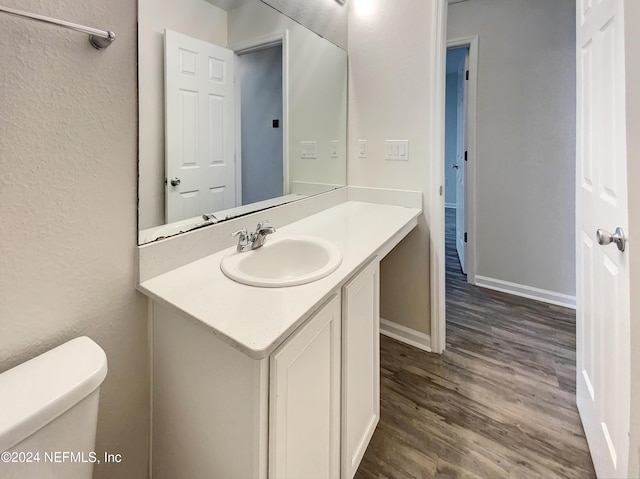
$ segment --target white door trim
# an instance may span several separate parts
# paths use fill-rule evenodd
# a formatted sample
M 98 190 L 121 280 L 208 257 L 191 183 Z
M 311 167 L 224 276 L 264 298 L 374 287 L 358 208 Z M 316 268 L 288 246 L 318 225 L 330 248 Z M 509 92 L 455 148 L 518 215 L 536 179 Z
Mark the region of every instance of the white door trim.
M 236 206 L 242 206 L 242 170 L 241 123 L 241 98 L 242 94 L 241 87 L 241 81 L 239 81 L 240 63 L 238 54 L 234 50 L 234 65 L 236 74 L 235 81 L 236 92 L 235 101 L 235 128 L 236 136 L 235 140 L 236 146 L 234 161 L 235 162 L 236 182 Z
M 467 174 L 465 178 L 466 221 L 469 238 L 466 249 L 468 282 L 475 284 L 476 269 L 476 195 L 475 182 L 477 87 L 478 55 L 479 41 L 478 35 L 446 40 L 447 24 L 447 0 L 439 0 L 436 4 L 435 25 L 436 51 L 437 57 L 434 63 L 436 74 L 434 120 L 436 126 L 434 130 L 433 157 L 442 159 L 432 163 L 432 199 L 430 208 L 431 224 L 431 242 L 430 269 L 431 291 L 431 350 L 436 353 L 443 353 L 446 343 L 446 305 L 444 197 L 439 195 L 440 189 L 444 183 L 444 156 L 446 61 L 446 49 L 455 47 L 469 46 L 469 65 L 470 77 L 467 89 L 468 93 L 467 144 L 468 157 Z
M 434 353 L 443 353 L 446 343 L 445 270 L 444 179 L 445 131 L 446 58 L 447 0 L 439 0 L 432 2 L 433 34 L 433 40 L 435 56 L 434 61 L 434 77 L 432 95 L 434 102 L 432 109 L 431 128 L 432 145 L 431 143 L 430 182 L 429 194 L 425 199 L 428 206 L 424 208 L 428 213 L 428 226 L 430 233 L 430 283 L 431 347 Z
M 468 64 L 469 78 L 466 90 L 467 94 L 467 117 L 465 122 L 466 148 L 468 159 L 465 166 L 465 222 L 468 239 L 465 250 L 467 274 L 467 281 L 472 284 L 476 283 L 477 266 L 476 243 L 476 207 L 477 203 L 476 186 L 476 125 L 477 103 L 477 81 L 479 37 L 477 35 L 447 40 L 447 48 L 469 47 L 469 60 Z
M 289 72 L 289 32 L 286 28 L 283 32 L 261 37 L 228 46 L 228 48 L 234 51 L 236 58 L 241 55 L 278 45 L 282 45 L 282 89 L 283 115 L 281 127 L 283 135 L 283 195 L 290 194 L 289 151 Z M 236 133 L 236 191 L 241 193 L 241 184 L 242 180 L 241 171 L 241 161 L 237 161 L 241 156 L 241 130 L 240 123 L 241 119 L 240 110 L 241 106 L 240 102 L 241 94 L 240 83 L 236 83 L 237 92 L 236 111 L 237 124 Z M 239 195 L 238 205 L 242 205 L 241 198 Z

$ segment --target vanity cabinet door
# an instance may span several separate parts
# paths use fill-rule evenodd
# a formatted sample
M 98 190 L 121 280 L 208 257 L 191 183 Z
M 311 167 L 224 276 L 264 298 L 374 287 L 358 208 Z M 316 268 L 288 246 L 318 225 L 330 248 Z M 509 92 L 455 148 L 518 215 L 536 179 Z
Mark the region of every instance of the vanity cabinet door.
M 341 379 L 340 362 L 341 310 L 340 295 L 336 294 L 309 320 L 272 354 L 270 361 L 269 475 L 271 479 L 337 479 L 340 475 L 340 395 Z
M 380 414 L 380 389 L 379 358 L 380 354 L 379 337 L 379 261 L 375 259 L 343 287 L 342 386 L 343 390 L 342 409 L 342 479 L 352 479 L 361 461 L 379 420 Z

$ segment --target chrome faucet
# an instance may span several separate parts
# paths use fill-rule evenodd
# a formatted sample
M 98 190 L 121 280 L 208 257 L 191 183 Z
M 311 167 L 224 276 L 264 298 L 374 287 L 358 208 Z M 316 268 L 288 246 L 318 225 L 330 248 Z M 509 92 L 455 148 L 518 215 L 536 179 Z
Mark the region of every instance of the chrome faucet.
M 269 220 L 265 220 L 258 223 L 255 232 L 253 236 L 252 247 L 251 249 L 255 249 L 260 247 L 264 244 L 267 235 L 275 233 L 276 230 L 273 226 L 269 225 Z
M 262 246 L 265 242 L 267 235 L 274 233 L 276 229 L 268 224 L 269 220 L 258 222 L 255 233 L 248 233 L 245 227 L 231 234 L 233 237 L 238 236 L 239 240 L 237 246 L 237 252 L 245 252 L 256 249 Z

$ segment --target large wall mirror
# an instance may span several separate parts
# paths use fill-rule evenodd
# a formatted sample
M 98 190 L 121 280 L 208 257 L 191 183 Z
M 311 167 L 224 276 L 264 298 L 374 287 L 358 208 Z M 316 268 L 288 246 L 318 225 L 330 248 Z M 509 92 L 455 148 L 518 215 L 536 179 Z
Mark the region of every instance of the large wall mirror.
M 259 0 L 139 0 L 138 16 L 139 74 L 139 245 L 252 212 L 328 191 L 346 184 L 347 55 L 345 51 Z

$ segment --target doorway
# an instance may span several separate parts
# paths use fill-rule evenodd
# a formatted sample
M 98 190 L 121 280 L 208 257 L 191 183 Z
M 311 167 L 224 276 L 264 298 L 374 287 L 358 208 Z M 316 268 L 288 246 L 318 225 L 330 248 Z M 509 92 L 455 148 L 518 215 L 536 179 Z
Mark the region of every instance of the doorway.
M 283 53 L 282 43 L 244 53 L 238 56 L 238 73 L 240 89 L 240 132 L 242 205 L 253 203 L 284 195 L 283 134 L 282 126 L 283 118 Z
M 476 265 L 475 260 L 475 175 L 476 108 L 477 86 L 478 36 L 449 40 L 447 44 L 445 96 L 445 146 L 444 165 L 445 187 L 445 243 L 452 241 L 455 246 L 454 257 L 447 250 L 445 264 L 451 257 L 456 260 L 468 283 L 475 284 Z
M 454 243 L 457 256 L 462 272 L 466 275 L 465 254 L 466 245 L 465 212 L 465 159 L 466 143 L 465 139 L 466 119 L 466 84 L 469 49 L 468 45 L 448 49 L 446 64 L 447 77 L 446 82 L 445 131 L 445 203 L 446 243 Z M 451 260 L 447 255 L 447 261 Z
M 235 66 L 237 73 L 237 90 L 235 109 L 237 113 L 236 132 L 236 199 L 238 206 L 277 198 L 290 194 L 289 179 L 289 120 L 289 103 L 288 99 L 289 85 L 289 32 L 285 30 L 281 33 L 262 37 L 229 46 L 235 53 Z M 270 93 L 265 95 L 267 89 Z

